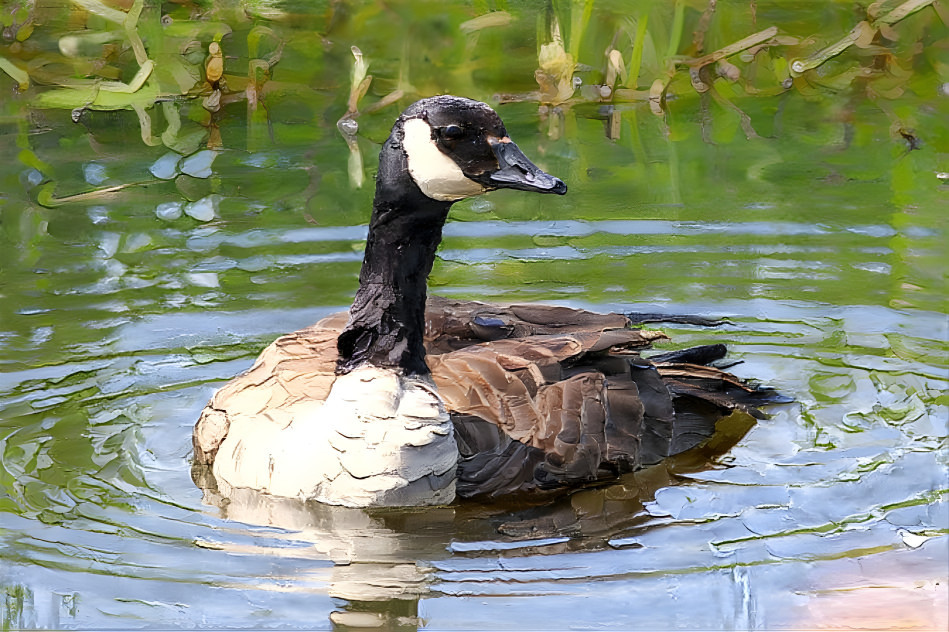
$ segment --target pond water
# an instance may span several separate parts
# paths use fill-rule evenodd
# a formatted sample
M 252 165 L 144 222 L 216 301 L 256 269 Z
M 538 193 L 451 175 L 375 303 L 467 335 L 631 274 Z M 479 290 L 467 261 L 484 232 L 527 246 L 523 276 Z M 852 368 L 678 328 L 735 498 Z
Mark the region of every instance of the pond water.
M 774 24 L 799 39 L 740 63 L 743 81 L 716 80 L 716 98 L 696 94 L 683 70 L 671 82 L 662 117 L 643 98 L 610 105 L 584 98 L 555 110 L 524 98 L 498 107 L 512 137 L 543 168 L 568 182 L 570 194 L 556 199 L 504 191 L 454 206 L 430 283 L 432 293 L 469 300 L 553 302 L 600 311 L 696 314 L 728 319 L 721 327 L 658 324 L 673 340 L 659 349 L 722 341 L 740 363 L 731 370 L 795 398 L 750 428 L 738 418 L 706 449 L 594 489 L 536 506 L 463 504 L 418 510 L 350 510 L 248 495 L 219 506 L 206 500 L 190 478 L 191 428 L 215 388 L 244 369 L 271 339 L 346 307 L 355 292 L 378 148 L 399 111 L 419 96 L 449 92 L 486 100 L 536 91 L 537 42 L 556 13 L 580 62 L 583 85 L 597 82 L 607 46 L 624 47 L 641 26 L 648 36 L 637 86 L 647 91 L 676 25 L 692 38 L 705 5 L 680 2 L 632 15 L 619 3 L 558 4 L 558 14 L 542 3 L 450 5 L 258 3 L 146 7 L 139 22 L 145 46 L 164 70 L 124 103 L 85 107 L 54 58 L 69 35 L 107 34 L 80 42 L 84 62 L 101 57 L 126 82 L 134 75 L 133 37 L 67 4 L 34 8 L 35 29 L 14 44 L 7 30 L 0 53 L 47 79 L 18 92 L 12 76 L 0 75 L 0 432 L 0 622 L 7 628 L 176 628 L 599 629 L 946 628 L 949 513 L 946 454 L 949 350 L 945 296 L 949 139 L 945 24 L 930 6 L 892 26 L 904 36 L 890 46 L 904 82 L 886 94 L 877 82 L 780 86 L 777 62 L 835 41 L 857 23 L 850 3 L 827 2 L 822 12 L 760 1 L 720 2 L 706 37 L 705 53 Z M 191 54 L 178 68 L 204 68 L 208 42 L 221 41 L 226 80 L 221 109 L 210 115 L 203 96 L 132 97 L 175 74 L 172 59 Z M 354 45 L 361 47 L 373 76 L 351 145 L 336 131 L 349 97 Z M 863 68 L 858 54 L 843 53 L 833 71 Z M 508 10 L 487 24 L 468 21 L 495 8 Z M 405 94 L 391 106 L 382 100 L 397 89 Z

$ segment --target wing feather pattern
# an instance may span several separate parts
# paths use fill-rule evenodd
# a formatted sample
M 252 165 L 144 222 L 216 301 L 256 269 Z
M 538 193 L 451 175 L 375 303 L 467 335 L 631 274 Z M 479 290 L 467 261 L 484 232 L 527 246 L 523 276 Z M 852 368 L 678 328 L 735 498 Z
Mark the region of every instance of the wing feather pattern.
M 665 336 L 659 332 L 630 329 L 625 316 L 541 305 L 498 306 L 432 297 L 426 311 L 427 360 L 439 393 L 451 414 L 460 454 L 457 489 L 461 497 L 491 497 L 520 492 L 552 490 L 613 478 L 688 449 L 712 435 L 716 421 L 738 407 L 758 415 L 755 406 L 776 400 L 772 392 L 750 387 L 732 375 L 703 363 L 720 358 L 725 352 L 720 344 L 643 359 L 638 352 Z M 280 337 L 266 349 L 250 369 L 217 392 L 194 429 L 195 463 L 211 464 L 232 420 L 240 415 L 253 415 L 285 427 L 299 404 L 325 399 L 335 379 L 336 339 L 348 319 L 346 312 L 324 319 L 314 326 Z

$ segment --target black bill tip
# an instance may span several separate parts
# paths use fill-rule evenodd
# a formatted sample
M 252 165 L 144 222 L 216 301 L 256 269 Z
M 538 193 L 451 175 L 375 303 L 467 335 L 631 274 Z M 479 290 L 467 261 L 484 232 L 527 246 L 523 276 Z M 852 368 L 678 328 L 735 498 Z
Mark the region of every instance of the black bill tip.
M 507 188 L 542 193 L 562 195 L 567 192 L 567 186 L 562 180 L 545 172 L 531 162 L 511 139 L 507 137 L 496 139 L 490 144 L 498 161 L 499 168 L 484 175 L 483 183 L 493 188 Z
M 562 195 L 567 192 L 567 185 L 560 179 L 538 169 L 534 171 L 527 171 L 517 167 L 510 167 L 492 173 L 489 178 L 490 185 L 499 188 L 508 188 L 527 191 Z

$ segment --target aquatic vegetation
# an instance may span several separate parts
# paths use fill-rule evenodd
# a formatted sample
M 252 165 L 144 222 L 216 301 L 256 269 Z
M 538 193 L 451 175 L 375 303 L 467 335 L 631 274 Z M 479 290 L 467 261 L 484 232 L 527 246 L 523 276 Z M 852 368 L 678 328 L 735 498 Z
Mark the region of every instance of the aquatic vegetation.
M 658 6 L 646 2 L 638 15 L 616 19 L 613 37 L 600 64 L 580 65 L 575 58 L 589 18 L 590 2 L 569 4 L 573 23 L 571 53 L 565 51 L 557 14 L 550 16 L 550 34 L 539 47 L 536 78 L 541 90 L 522 97 L 507 95 L 506 100 L 537 100 L 546 113 L 547 106 L 557 109 L 583 103 L 611 104 L 600 113 L 607 117 L 607 137 L 619 138 L 619 113 L 613 105 L 648 100 L 653 115 L 665 116 L 668 98 L 686 99 L 690 96 L 679 76 L 684 69 L 695 93 L 708 96 L 740 117 L 742 128 L 748 138 L 756 136 L 750 117 L 732 102 L 737 97 L 774 96 L 792 88 L 813 96 L 815 87 L 841 91 L 859 77 L 871 99 L 898 97 L 912 73 L 906 70 L 923 45 L 911 48 L 892 26 L 932 4 L 932 0 L 907 0 L 901 4 L 879 3 L 870 6 L 867 20 L 861 21 L 837 42 L 798 58 L 813 44 L 801 34 L 773 25 L 727 44 L 710 53 L 704 53 L 707 38 L 721 40 L 729 29 L 721 12 L 727 12 L 731 18 L 741 10 L 751 13 L 751 24 L 756 24 L 757 3 L 743 7 L 710 1 L 694 26 L 691 45 L 683 46 L 685 2 L 675 1 L 671 22 L 665 32 L 668 47 L 663 51 L 649 25 L 650 16 L 654 25 L 664 17 Z M 868 54 L 851 58 L 830 77 L 816 71 L 825 63 L 855 45 Z M 917 26 L 910 33 L 922 39 L 930 35 Z M 620 40 L 626 40 L 629 52 L 616 47 Z M 937 17 L 934 9 L 928 21 L 945 20 L 947 16 Z M 644 73 L 643 57 L 651 61 L 649 71 Z M 708 33 L 713 23 L 720 28 L 719 32 Z M 591 82 L 583 82 L 582 74 L 589 75 Z M 582 66 L 588 73 L 576 73 Z M 556 137 L 556 125 L 549 132 Z
M 536 100 L 553 139 L 571 125 L 564 113 L 603 120 L 605 135 L 614 141 L 629 133 L 638 145 L 637 111 L 643 103 L 668 126 L 672 114 L 697 98 L 703 137 L 711 141 L 724 118 L 734 117 L 746 137 L 753 138 L 770 124 L 753 110 L 772 109 L 772 100 L 791 90 L 845 111 L 855 102 L 846 95 L 862 94 L 889 117 L 891 138 L 915 148 L 922 141 L 912 115 L 898 103 L 906 89 L 937 91 L 937 73 L 924 74 L 925 64 L 941 70 L 939 52 L 945 50 L 945 10 L 928 0 L 877 3 L 842 36 L 846 18 L 832 6 L 781 25 L 776 8 L 766 3 L 709 2 L 639 3 L 629 11 L 597 6 L 594 0 L 555 3 L 534 16 L 531 7 L 514 5 L 505 9 L 449 7 L 437 21 L 415 23 L 411 28 L 429 38 L 455 33 L 458 70 L 447 72 L 426 55 L 424 38 L 350 40 L 346 29 L 380 20 L 377 4 L 329 5 L 313 26 L 322 33 L 322 42 L 300 41 L 289 27 L 296 17 L 267 3 L 153 5 L 137 0 L 125 10 L 98 0 L 37 4 L 20 0 L 3 14 L 4 39 L 0 46 L 0 70 L 22 94 L 21 107 L 68 110 L 77 122 L 88 112 L 133 110 L 146 146 L 162 145 L 184 156 L 205 149 L 233 148 L 237 139 L 222 137 L 219 121 L 225 116 L 242 115 L 247 129 L 238 143 L 249 152 L 264 147 L 275 134 L 274 114 L 312 90 L 344 89 L 325 80 L 346 49 L 352 52 L 352 75 L 344 113 L 333 98 L 326 103 L 348 148 L 350 183 L 358 189 L 365 181 L 359 120 L 395 103 L 434 92 L 451 91 L 481 98 L 487 85 L 475 75 L 523 73 L 513 82 L 537 87 L 516 93 L 494 88 L 501 102 Z M 114 193 L 116 188 L 56 194 L 46 185 L 36 194 L 44 205 Z M 536 67 L 531 71 L 526 59 L 510 57 L 536 40 Z M 281 61 L 286 53 L 310 66 L 292 69 Z M 376 138 L 381 119 L 376 117 L 370 137 Z M 371 58 L 377 59 L 374 76 L 367 74 Z M 424 83 L 413 85 L 411 76 L 424 76 Z
M 696 93 L 716 92 L 723 83 L 737 84 L 745 95 L 772 95 L 783 89 L 805 90 L 814 85 L 839 89 L 860 78 L 878 96 L 896 96 L 897 84 L 910 80 L 910 61 L 926 49 L 945 46 L 932 40 L 947 17 L 933 0 L 874 3 L 866 17 L 831 45 L 834 25 L 820 24 L 818 13 L 790 24 L 759 27 L 773 11 L 769 5 L 711 1 L 703 9 L 680 0 L 674 3 L 642 3 L 628 13 L 603 11 L 589 24 L 595 1 L 560 3 L 538 14 L 538 67 L 534 74 L 540 90 L 525 96 L 548 106 L 585 102 L 622 103 L 650 100 L 656 113 L 664 111 L 667 96 L 686 97 L 679 75 L 683 70 Z M 162 15 L 155 8 L 136 0 L 126 12 L 98 0 L 46 3 L 38 8 L 28 0 L 21 0 L 4 16 L 5 40 L 0 66 L 22 89 L 42 85 L 30 99 L 34 106 L 75 109 L 145 109 L 166 101 L 204 97 L 202 103 L 210 113 L 227 103 L 246 99 L 253 112 L 287 41 L 265 24 L 284 24 L 293 17 L 279 11 L 242 13 L 222 2 L 204 10 L 184 4 Z M 478 35 L 489 30 L 504 32 L 505 37 L 523 38 L 528 7 L 516 11 L 486 11 L 474 18 L 455 8 L 445 14 L 458 33 L 470 37 L 464 53 L 471 57 L 485 54 L 478 46 Z M 340 7 L 328 7 L 324 27 L 329 44 L 340 19 L 358 23 L 374 17 L 379 8 L 369 3 L 345 11 Z M 362 53 L 353 45 L 356 62 L 346 117 L 353 118 L 371 82 Z M 58 37 L 58 52 L 27 45 L 37 26 L 49 30 L 69 19 L 71 29 Z M 402 50 L 399 77 L 385 77 L 400 82 L 398 97 L 383 96 L 384 104 L 412 92 L 405 76 L 409 69 Z M 852 47 L 864 52 L 852 55 L 830 73 L 814 72 Z M 710 42 L 724 42 L 738 34 L 742 36 L 707 53 Z M 568 36 L 562 34 L 561 17 L 567 18 Z M 239 59 L 243 65 L 225 64 L 225 58 Z M 233 53 L 238 37 L 247 40 Z M 740 32 L 757 25 L 756 32 Z

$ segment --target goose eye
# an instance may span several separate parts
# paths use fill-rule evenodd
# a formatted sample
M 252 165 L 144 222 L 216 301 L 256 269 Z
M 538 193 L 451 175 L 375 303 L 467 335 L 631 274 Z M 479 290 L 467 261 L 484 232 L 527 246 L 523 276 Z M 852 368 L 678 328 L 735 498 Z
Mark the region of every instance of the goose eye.
M 442 128 L 442 135 L 445 139 L 452 140 L 457 140 L 461 138 L 465 135 L 465 131 L 463 127 L 454 124 L 450 124 Z

